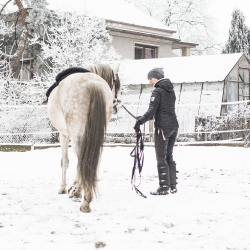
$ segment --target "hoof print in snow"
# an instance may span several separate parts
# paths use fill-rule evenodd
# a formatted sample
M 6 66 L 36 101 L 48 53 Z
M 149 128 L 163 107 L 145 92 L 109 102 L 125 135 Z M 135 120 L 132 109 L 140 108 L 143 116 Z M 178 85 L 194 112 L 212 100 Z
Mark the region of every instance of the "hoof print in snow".
M 96 248 L 103 248 L 107 245 L 103 242 L 96 242 L 95 245 Z
M 77 202 L 81 202 L 81 198 L 77 197 L 72 197 L 72 199 L 71 197 L 72 201 Z

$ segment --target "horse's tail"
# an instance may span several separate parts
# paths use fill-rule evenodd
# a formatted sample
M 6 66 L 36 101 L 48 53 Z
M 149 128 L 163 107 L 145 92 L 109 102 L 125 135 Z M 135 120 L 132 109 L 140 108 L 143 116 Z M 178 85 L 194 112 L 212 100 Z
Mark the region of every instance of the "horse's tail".
M 84 135 L 81 143 L 82 145 L 79 159 L 78 160 L 78 165 L 80 181 L 80 184 L 85 192 L 92 192 L 96 194 L 97 172 L 100 157 L 102 152 L 102 148 L 106 129 L 106 108 L 104 96 L 102 91 L 96 86 L 92 85 L 89 89 L 90 102 L 87 117 L 87 122 L 86 122 Z

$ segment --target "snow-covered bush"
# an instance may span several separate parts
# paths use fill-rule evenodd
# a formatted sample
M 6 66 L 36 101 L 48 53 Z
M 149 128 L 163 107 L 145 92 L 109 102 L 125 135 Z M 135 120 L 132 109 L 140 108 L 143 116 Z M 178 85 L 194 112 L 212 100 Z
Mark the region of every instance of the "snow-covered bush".
M 244 140 L 248 140 L 250 130 L 250 106 L 246 103 L 242 104 L 238 104 L 228 108 L 229 109 L 228 113 L 220 117 L 212 117 L 214 116 L 203 118 L 196 118 L 196 132 L 200 132 L 195 139 L 204 141 L 223 140 L 228 139 L 243 138 Z
M 74 66 L 83 67 L 89 64 L 92 64 L 104 62 L 111 62 L 115 60 L 120 60 L 121 56 L 117 54 L 113 47 L 108 47 L 108 43 L 111 42 L 111 37 L 106 29 L 105 20 L 91 16 L 86 13 L 81 14 L 69 12 L 68 13 L 62 12 L 57 12 L 54 18 L 56 21 L 51 26 L 46 28 L 45 33 L 44 40 L 34 39 L 31 41 L 34 43 L 39 43 L 41 46 L 41 58 L 47 69 L 39 75 L 36 75 L 36 79 L 40 79 L 49 82 L 53 82 L 56 75 L 62 70 Z

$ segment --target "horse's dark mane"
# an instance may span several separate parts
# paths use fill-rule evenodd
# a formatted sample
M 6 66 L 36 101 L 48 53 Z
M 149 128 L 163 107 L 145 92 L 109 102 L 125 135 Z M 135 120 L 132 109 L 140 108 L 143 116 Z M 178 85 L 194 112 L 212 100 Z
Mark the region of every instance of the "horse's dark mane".
M 109 65 L 105 64 L 93 64 L 95 65 L 91 65 L 88 67 L 91 72 L 96 74 L 103 78 L 108 84 L 112 90 L 113 80 L 112 70 Z
M 117 73 L 116 76 L 116 80 L 114 77 L 114 73 L 111 67 L 107 64 L 93 64 L 95 65 L 90 65 L 88 68 L 91 72 L 96 74 L 103 78 L 108 84 L 112 90 L 113 86 L 115 86 L 115 89 L 116 95 L 120 89 L 120 81 Z

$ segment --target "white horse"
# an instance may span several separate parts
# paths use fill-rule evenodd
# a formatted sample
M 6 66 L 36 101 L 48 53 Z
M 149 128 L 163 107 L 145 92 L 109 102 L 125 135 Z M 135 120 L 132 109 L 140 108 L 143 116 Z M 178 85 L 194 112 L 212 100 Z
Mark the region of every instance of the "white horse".
M 62 153 L 61 165 L 62 169 L 62 179 L 61 186 L 58 193 L 63 194 L 67 193 L 66 186 L 66 172 L 69 164 L 68 151 L 69 140 L 71 142 L 72 148 L 78 160 L 76 178 L 72 186 L 68 191 L 70 198 L 82 198 L 82 189 L 84 192 L 84 200 L 79 209 L 83 212 L 91 212 L 90 203 L 96 191 L 97 185 L 97 171 L 105 135 L 106 128 L 112 114 L 112 111 L 120 86 L 118 75 L 114 74 L 110 66 L 103 64 L 99 64 L 88 67 L 91 72 L 83 73 L 76 73 L 68 75 L 52 90 L 48 99 L 48 115 L 50 120 L 53 125 L 60 133 L 60 141 Z

